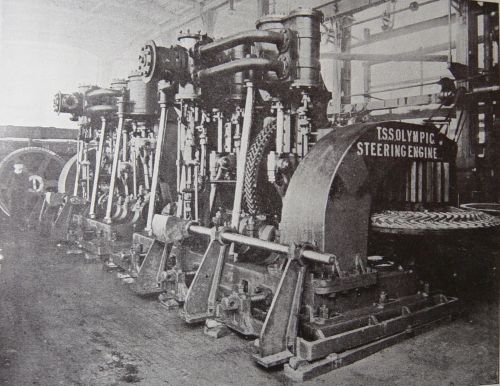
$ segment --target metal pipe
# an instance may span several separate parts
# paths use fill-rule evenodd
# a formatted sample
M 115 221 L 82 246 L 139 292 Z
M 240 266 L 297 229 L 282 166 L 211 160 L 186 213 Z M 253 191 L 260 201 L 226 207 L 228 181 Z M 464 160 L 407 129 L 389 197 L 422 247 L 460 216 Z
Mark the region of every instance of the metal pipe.
M 209 228 L 203 226 L 195 225 L 190 225 L 188 231 L 197 234 L 202 235 L 209 236 L 212 234 L 212 230 Z
M 419 86 L 423 85 L 428 82 L 436 83 L 437 84 L 439 80 L 440 79 L 435 76 L 431 77 L 426 77 L 422 79 L 411 79 L 403 81 L 383 83 L 379 83 L 371 86 L 369 91 L 373 91 L 379 89 L 383 89 L 389 87 L 397 87 L 403 85 L 412 85 Z M 440 77 L 444 77 L 444 74 L 443 76 Z
M 197 75 L 200 80 L 216 76 L 227 75 L 238 72 L 250 70 L 267 71 L 272 71 L 276 72 L 278 76 L 282 75 L 284 68 L 283 62 L 260 58 L 246 58 L 235 60 L 212 67 L 198 71 Z
M 143 168 L 143 172 L 144 184 L 145 189 L 150 190 L 149 178 L 149 174 L 148 170 L 149 168 L 147 160 L 147 150 L 144 150 L 143 152 L 144 156 L 140 157 L 141 159 L 141 163 Z
M 194 165 L 193 167 L 194 171 L 194 187 L 193 185 L 194 193 L 194 219 L 197 221 L 199 218 L 199 211 L 198 213 L 199 205 L 199 197 L 198 188 L 199 190 L 198 181 L 198 165 Z M 200 161 L 203 162 L 203 159 Z
M 122 153 L 122 160 L 123 162 L 127 162 L 127 145 L 128 147 L 127 141 L 128 135 L 126 131 L 123 131 L 123 137 L 122 142 L 123 140 Z
M 160 118 L 156 143 L 154 160 L 153 173 L 149 198 L 147 219 L 145 231 L 151 236 L 152 234 L 152 226 L 158 181 L 161 156 L 168 116 L 167 105 L 167 98 L 165 88 L 160 88 Z
M 91 99 L 99 97 L 116 97 L 120 95 L 121 91 L 111 89 L 107 89 L 104 88 L 91 91 L 86 94 L 86 98 Z
M 434 82 L 430 82 L 418 84 L 410 85 L 385 89 L 379 90 L 372 90 L 370 94 L 374 94 L 394 91 L 418 87 L 431 85 L 438 84 L 437 80 Z M 350 97 L 361 96 L 365 96 L 365 93 L 360 93 L 356 94 L 351 94 Z
M 181 165 L 180 168 L 179 188 L 177 192 L 178 197 L 177 210 L 177 217 L 184 218 L 184 199 L 183 192 L 185 188 L 186 182 L 186 169 L 185 165 Z
M 208 55 L 244 44 L 251 44 L 256 42 L 269 43 L 275 44 L 279 47 L 284 44 L 286 38 L 285 34 L 273 31 L 257 30 L 250 30 L 241 32 L 229 37 L 217 40 L 211 43 L 206 44 L 199 47 L 198 51 L 200 55 Z
M 448 19 L 448 15 L 444 15 L 436 18 L 426 20 L 412 24 L 407 25 L 397 28 L 370 35 L 370 39 L 367 41 L 363 40 L 353 44 L 350 48 L 355 48 L 376 42 L 390 39 L 410 34 L 437 27 L 444 26 L 448 25 L 449 21 Z M 453 24 L 456 20 L 456 14 L 452 14 L 451 19 Z
M 330 59 L 350 61 L 355 60 L 359 61 L 382 62 L 403 62 L 412 61 L 419 62 L 423 61 L 428 62 L 447 62 L 448 58 L 446 55 L 423 55 L 416 52 L 393 54 L 380 54 L 358 53 L 339 52 L 337 53 L 326 53 L 321 55 L 321 59 Z
M 82 145 L 83 141 L 84 140 L 78 139 L 77 144 L 77 155 L 75 183 L 74 182 L 73 196 L 77 196 L 78 194 L 81 169 L 82 162 L 82 149 L 83 151 Z
M 113 204 L 114 193 L 116 185 L 116 180 L 117 172 L 118 168 L 121 144 L 123 127 L 124 125 L 124 108 L 125 102 L 123 97 L 121 97 L 118 102 L 119 107 L 118 116 L 119 118 L 116 136 L 116 141 L 114 151 L 112 167 L 110 179 L 110 185 L 109 190 L 105 217 L 103 222 L 110 224 L 112 221 L 111 215 Z
M 95 209 L 97 197 L 97 193 L 100 174 L 102 164 L 102 160 L 103 150 L 105 140 L 106 132 L 106 118 L 102 117 L 101 120 L 101 129 L 99 141 L 98 150 L 96 156 L 96 164 L 94 174 L 94 180 L 91 199 L 89 213 L 90 218 L 95 218 Z
M 84 168 L 84 176 L 86 184 L 86 188 L 84 192 L 83 193 L 82 197 L 87 201 L 89 200 L 90 188 L 90 163 L 88 157 L 88 144 L 84 143 L 84 151 L 83 149 L 84 158 L 83 162 Z
M 218 112 L 217 115 L 217 152 L 222 154 L 223 150 L 223 124 L 222 113 Z
M 89 113 L 112 113 L 117 111 L 117 107 L 113 105 L 96 105 L 94 106 L 93 106 L 86 108 L 86 112 Z
M 448 65 L 450 66 L 452 62 L 452 11 L 452 0 L 448 0 Z
M 500 91 L 500 86 L 496 85 L 492 86 L 490 86 L 480 87 L 474 88 L 472 91 L 467 93 L 467 95 L 472 95 L 482 93 L 491 92 L 495 92 Z
M 181 99 L 181 104 L 177 119 L 177 137 L 176 160 L 176 186 L 177 194 L 180 195 L 181 177 L 181 153 L 182 155 L 181 149 L 182 133 L 183 127 L 182 120 L 184 107 Z
M 134 145 L 131 150 L 132 169 L 133 173 L 133 192 L 134 198 L 138 198 L 137 173 L 137 157 L 136 148 Z
M 229 243 L 235 243 L 283 254 L 287 254 L 291 251 L 289 246 L 260 239 L 239 234 L 227 231 L 221 231 L 220 236 L 221 241 Z M 323 253 L 310 250 L 302 250 L 302 257 L 309 260 L 325 264 L 333 264 L 335 260 L 335 256 L 331 254 Z M 202 235 L 209 236 L 214 232 L 209 228 L 197 225 L 189 225 L 188 232 Z
M 252 82 L 247 82 L 247 93 L 244 114 L 243 125 L 241 137 L 241 145 L 237 161 L 237 173 L 233 207 L 232 214 L 231 225 L 234 229 L 238 229 L 240 217 L 244 182 L 246 162 L 247 155 L 250 139 L 250 134 L 253 117 L 254 93 L 254 88 Z
M 280 101 L 276 105 L 276 153 L 279 155 L 283 153 L 284 121 L 284 112 L 283 105 Z
M 377 20 L 381 18 L 380 15 L 379 15 L 368 18 L 360 20 L 342 27 L 342 28 L 346 28 L 365 23 L 370 21 Z M 389 15 L 393 15 L 406 11 L 410 10 L 414 11 L 413 10 L 410 6 L 403 8 L 390 12 L 386 13 Z M 419 3 L 418 2 L 418 7 L 421 7 L 438 1 L 440 0 L 430 0 Z

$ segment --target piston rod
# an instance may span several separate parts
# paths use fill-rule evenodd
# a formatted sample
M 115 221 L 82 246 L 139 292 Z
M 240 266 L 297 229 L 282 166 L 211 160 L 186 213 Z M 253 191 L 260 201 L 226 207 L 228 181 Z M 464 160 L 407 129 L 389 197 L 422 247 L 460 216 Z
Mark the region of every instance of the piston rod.
M 222 51 L 244 44 L 251 44 L 257 42 L 276 44 L 279 48 L 285 44 L 286 35 L 282 33 L 272 31 L 256 30 L 251 30 L 247 31 L 244 31 L 228 37 L 200 46 L 198 49 L 200 55 L 207 55 Z
M 222 230 L 219 236 L 221 241 L 229 243 L 235 243 L 266 250 L 278 253 L 287 254 L 291 251 L 289 246 L 260 239 Z M 302 251 L 301 257 L 316 262 L 326 264 L 333 264 L 335 259 L 334 254 L 328 254 L 306 249 Z M 208 236 L 212 235 L 212 230 L 206 227 L 197 225 L 190 225 L 187 230 L 191 233 Z

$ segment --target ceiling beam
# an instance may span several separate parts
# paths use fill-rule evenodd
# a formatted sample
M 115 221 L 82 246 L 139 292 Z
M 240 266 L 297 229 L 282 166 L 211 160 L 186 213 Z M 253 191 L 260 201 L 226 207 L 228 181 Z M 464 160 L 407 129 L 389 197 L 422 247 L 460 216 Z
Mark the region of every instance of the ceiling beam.
M 387 2 L 387 0 L 335 0 L 331 1 L 319 0 L 310 0 L 309 7 L 319 10 L 323 12 L 325 18 L 345 16 L 360 12 L 372 7 L 378 6 Z
M 436 27 L 446 26 L 448 23 L 448 14 L 443 16 L 439 17 L 412 24 L 406 25 L 402 27 L 389 30 L 382 32 L 376 34 L 370 35 L 368 39 L 360 41 L 351 45 L 352 50 L 354 48 L 363 46 L 368 44 L 402 36 Z M 454 13 L 451 18 L 451 22 L 454 23 L 456 20 L 456 16 Z
M 202 5 L 203 1 L 191 0 L 172 0 L 176 3 L 183 4 L 189 4 L 193 6 L 194 7 L 199 7 Z

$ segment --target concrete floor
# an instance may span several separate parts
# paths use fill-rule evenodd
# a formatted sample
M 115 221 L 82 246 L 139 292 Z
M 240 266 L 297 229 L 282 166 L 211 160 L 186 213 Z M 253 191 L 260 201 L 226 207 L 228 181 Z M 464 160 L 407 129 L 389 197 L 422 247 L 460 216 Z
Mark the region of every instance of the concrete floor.
M 137 297 L 112 273 L 104 271 L 100 263 L 87 263 L 81 255 L 67 255 L 64 250 L 36 237 L 8 232 L 3 222 L 0 243 L 5 258 L 0 275 L 0 383 L 7 385 L 116 385 L 135 383 L 145 385 L 266 385 L 290 384 L 282 370 L 266 371 L 256 366 L 250 358 L 251 342 L 233 334 L 214 341 L 203 334 L 201 327 L 187 326 L 177 316 L 177 311 L 168 311 L 155 300 Z M 468 385 L 495 384 L 498 379 L 498 308 L 496 298 L 489 293 L 468 303 L 467 312 L 450 323 L 382 351 L 354 364 L 322 376 L 305 384 L 332 385 Z

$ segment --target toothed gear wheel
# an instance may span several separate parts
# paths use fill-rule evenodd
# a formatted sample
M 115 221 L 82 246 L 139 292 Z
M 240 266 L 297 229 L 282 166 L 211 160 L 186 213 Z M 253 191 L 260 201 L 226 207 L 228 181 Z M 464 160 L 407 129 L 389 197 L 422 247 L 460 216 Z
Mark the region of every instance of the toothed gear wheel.
M 455 209 L 451 211 L 442 212 L 394 211 L 387 211 L 372 215 L 371 220 L 372 228 L 376 231 L 394 233 L 409 233 L 407 234 L 426 232 L 439 232 L 457 230 L 466 230 L 491 228 L 500 226 L 500 218 L 495 217 L 479 211 L 467 211 Z

